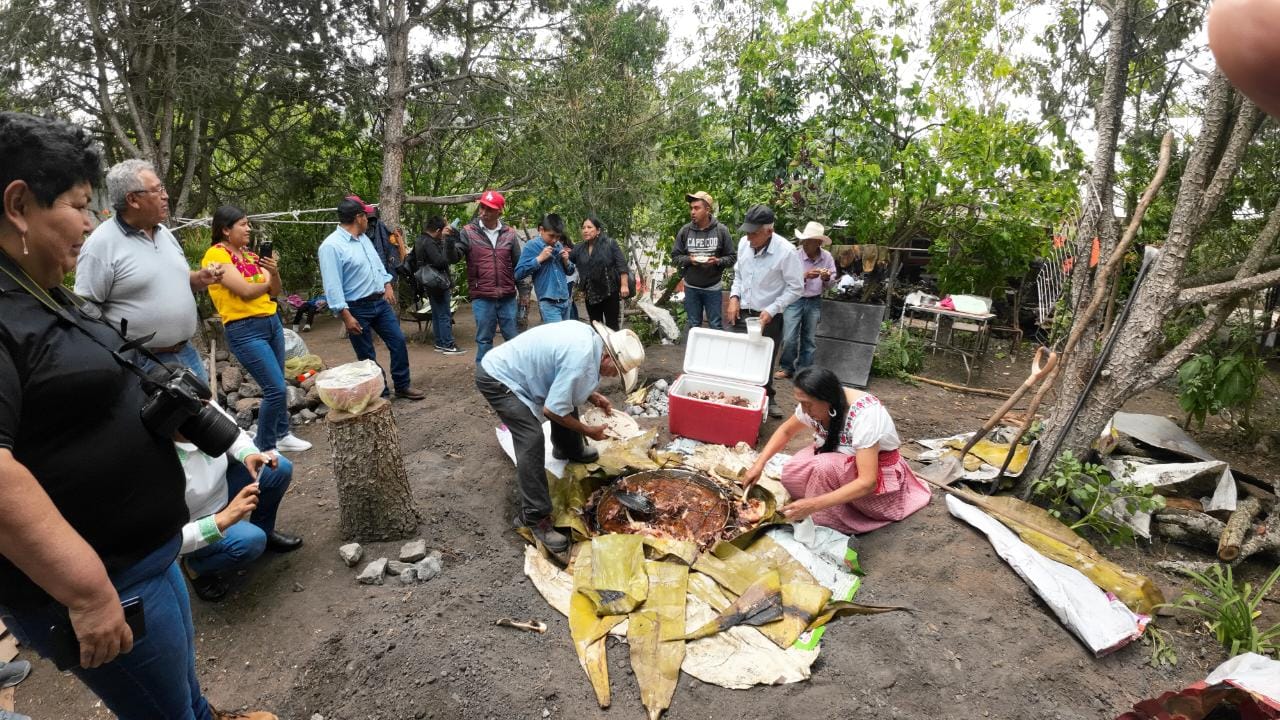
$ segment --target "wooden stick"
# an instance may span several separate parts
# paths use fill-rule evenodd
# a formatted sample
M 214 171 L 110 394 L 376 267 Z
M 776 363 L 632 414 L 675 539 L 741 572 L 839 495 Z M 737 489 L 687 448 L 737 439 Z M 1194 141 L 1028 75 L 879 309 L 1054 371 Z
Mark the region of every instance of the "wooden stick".
M 908 376 L 911 380 L 944 388 L 949 390 L 969 393 L 1002 399 L 1009 399 L 1010 393 L 1000 391 L 981 388 L 977 388 L 950 383 L 921 376 L 909 374 Z
M 1228 520 L 1219 540 L 1217 555 L 1223 562 L 1231 562 L 1237 559 L 1241 553 L 1241 547 L 1252 526 L 1254 518 L 1261 512 L 1261 503 L 1257 498 L 1249 497 L 1238 503 L 1237 507 Z

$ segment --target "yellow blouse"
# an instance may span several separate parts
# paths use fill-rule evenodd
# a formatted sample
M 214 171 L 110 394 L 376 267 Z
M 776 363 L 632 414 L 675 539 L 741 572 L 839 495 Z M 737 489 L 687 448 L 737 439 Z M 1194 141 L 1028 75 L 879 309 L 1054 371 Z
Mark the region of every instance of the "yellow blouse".
M 278 307 L 269 292 L 247 301 L 237 296 L 221 284 L 214 284 L 207 287 L 215 308 L 224 324 L 245 318 L 275 315 Z M 250 283 L 267 283 L 267 275 L 256 264 L 258 256 L 246 251 L 244 261 L 234 258 L 223 246 L 215 244 L 205 253 L 200 266 L 205 267 L 213 263 L 221 263 L 227 272 L 238 272 Z

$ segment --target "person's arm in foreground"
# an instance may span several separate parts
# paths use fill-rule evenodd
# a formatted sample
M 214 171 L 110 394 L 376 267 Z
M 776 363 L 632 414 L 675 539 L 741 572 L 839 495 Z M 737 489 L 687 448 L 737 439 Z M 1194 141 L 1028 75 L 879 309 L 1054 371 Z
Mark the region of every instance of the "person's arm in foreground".
M 746 488 L 755 484 L 761 476 L 764 468 L 770 459 L 784 448 L 793 438 L 808 426 L 793 414 L 785 420 L 775 431 L 759 454 L 756 461 L 744 474 L 742 483 Z
M 0 553 L 57 601 L 68 608 L 73 629 L 80 644 L 80 665 L 85 668 L 96 668 L 133 649 L 133 633 L 125 621 L 119 597 L 98 555 L 62 516 L 36 479 L 7 449 L 0 449 L 0 507 L 6 508 L 0 520 Z

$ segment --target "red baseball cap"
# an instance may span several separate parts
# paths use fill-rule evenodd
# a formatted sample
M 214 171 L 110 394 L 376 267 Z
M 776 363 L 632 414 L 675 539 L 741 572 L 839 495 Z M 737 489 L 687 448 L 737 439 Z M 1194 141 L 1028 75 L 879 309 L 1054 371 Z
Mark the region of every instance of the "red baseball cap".
M 482 205 L 499 211 L 503 210 L 505 203 L 505 198 L 501 193 L 495 190 L 486 190 L 481 196 L 478 202 Z
M 346 199 L 354 201 L 362 205 L 364 213 L 368 216 L 372 216 L 376 209 L 375 207 L 366 203 L 358 196 L 353 194 L 346 197 Z

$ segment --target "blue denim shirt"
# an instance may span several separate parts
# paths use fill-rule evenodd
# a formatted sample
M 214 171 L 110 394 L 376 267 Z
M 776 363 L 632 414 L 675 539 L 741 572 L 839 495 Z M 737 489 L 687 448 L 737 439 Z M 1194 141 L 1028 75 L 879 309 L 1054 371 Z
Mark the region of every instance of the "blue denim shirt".
M 515 278 L 517 282 L 528 276 L 533 274 L 534 289 L 539 300 L 565 300 L 569 299 L 567 276 L 573 274 L 576 268 L 570 261 L 566 266 L 559 258 L 564 245 L 557 241 L 552 247 L 552 256 L 544 263 L 539 264 L 537 257 L 547 245 L 541 236 L 526 242 L 515 269 Z
M 350 301 L 357 300 L 385 290 L 385 284 L 392 281 L 392 277 L 386 270 L 371 244 L 363 236 L 355 237 L 339 226 L 321 244 L 318 251 L 319 264 L 330 311 L 336 315 L 348 307 Z

